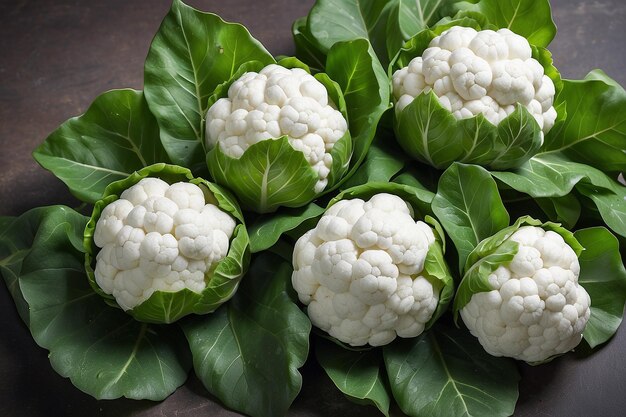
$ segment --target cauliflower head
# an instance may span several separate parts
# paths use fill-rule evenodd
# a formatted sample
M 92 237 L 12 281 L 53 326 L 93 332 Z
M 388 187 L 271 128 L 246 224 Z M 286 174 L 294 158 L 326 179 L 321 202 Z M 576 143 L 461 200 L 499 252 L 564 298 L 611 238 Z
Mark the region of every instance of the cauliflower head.
M 536 120 L 543 133 L 547 133 L 555 123 L 557 113 L 554 107 L 555 84 L 544 72 L 544 68 L 532 55 L 531 46 L 525 38 L 507 29 L 478 31 L 469 27 L 454 26 L 433 39 L 421 56 L 413 58 L 407 66 L 396 71 L 392 79 L 394 96 L 397 101 L 395 109 L 398 114 L 419 95 L 433 91 L 442 106 L 452 113 L 456 119 L 465 119 L 481 114 L 493 125 L 497 125 L 514 111 L 517 103 L 523 105 Z
M 492 290 L 473 294 L 467 304 L 460 309 L 460 315 L 471 333 L 476 336 L 486 351 L 495 356 L 506 356 L 532 363 L 540 363 L 571 350 L 582 340 L 582 334 L 590 315 L 590 297 L 584 288 L 578 284 L 580 269 L 577 254 L 559 233 L 536 226 L 521 226 L 507 240 L 518 244 L 518 249 L 511 261 L 500 265 L 488 275 L 487 280 Z M 480 259 L 475 266 L 480 266 Z
M 413 220 L 411 208 L 398 196 L 380 192 L 366 201 L 360 199 L 342 200 L 331 206 L 321 218 L 316 227 L 303 235 L 297 242 L 294 249 L 292 282 L 301 302 L 308 306 L 307 311 L 313 324 L 343 342 L 355 346 L 368 344 L 378 346 L 390 343 L 396 336 L 413 337 L 422 333 L 438 307 L 443 283 L 425 272 L 425 263 L 429 250 L 438 243 L 432 230 L 425 222 Z
M 231 84 L 227 97 L 218 99 L 209 109 L 207 114 L 206 139 L 209 149 L 219 145 L 222 152 L 232 158 L 241 158 L 250 146 L 260 142 L 287 136 L 291 148 L 301 152 L 318 177 L 314 192 L 319 193 L 326 188 L 333 161 L 331 151 L 337 142 L 346 134 L 348 127 L 346 120 L 329 97 L 326 87 L 314 77 L 301 68 L 289 69 L 276 64 L 270 64 L 258 72 L 247 72 Z
M 140 171 L 123 180 L 111 184 L 100 201 L 96 203 L 92 217 L 85 231 L 86 265 L 91 284 L 110 304 L 119 306 L 140 321 L 168 323 L 190 313 L 203 314 L 212 311 L 233 295 L 246 268 L 249 258 L 249 239 L 236 202 L 217 186 L 201 179 L 193 178 L 188 169 L 157 163 Z M 168 178 L 168 182 L 150 174 Z

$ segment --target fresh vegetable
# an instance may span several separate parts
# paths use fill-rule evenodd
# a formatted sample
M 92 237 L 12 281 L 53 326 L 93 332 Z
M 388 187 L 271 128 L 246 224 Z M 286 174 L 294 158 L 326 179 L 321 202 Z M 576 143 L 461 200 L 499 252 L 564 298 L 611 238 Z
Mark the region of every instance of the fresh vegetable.
M 307 305 L 307 312 L 313 324 L 337 339 L 352 346 L 379 346 L 388 344 L 398 336 L 406 338 L 417 336 L 433 323 L 447 304 L 452 290 L 452 279 L 444 262 L 440 240 L 430 226 L 422 221 L 414 221 L 412 207 L 396 195 L 382 192 L 373 195 L 366 201 L 356 198 L 337 201 L 328 208 L 315 227 L 298 239 L 293 252 L 294 273 L 291 280 L 301 302 Z
M 249 258 L 249 241 L 242 217 L 236 203 L 220 188 L 204 180 L 193 178 L 190 172 L 183 168 L 161 164 L 145 168 L 127 179 L 110 184 L 105 191 L 104 198 L 96 203 L 92 217 L 86 228 L 85 239 L 87 254 L 86 262 L 89 269 L 94 255 L 96 261 L 94 271 L 88 270 L 95 290 L 141 321 L 170 323 L 190 313 L 203 314 L 214 310 L 233 295 L 246 268 Z
M 590 349 L 611 340 L 622 320 L 626 296 L 626 273 L 615 233 L 626 237 L 626 188 L 616 179 L 624 170 L 626 95 L 622 87 L 599 70 L 582 80 L 562 80 L 545 48 L 556 33 L 547 0 L 475 1 L 321 0 L 292 27 L 298 57 L 276 58 L 243 27 L 174 0 L 150 47 L 146 61 L 144 91 L 116 90 L 100 95 L 83 115 L 66 121 L 35 150 L 35 159 L 65 182 L 73 194 L 94 208 L 90 219 L 69 208 L 57 206 L 32 210 L 17 218 L 0 218 L 0 271 L 21 315 L 37 343 L 49 350 L 52 367 L 94 398 L 164 399 L 183 383 L 191 366 L 206 390 L 226 407 L 256 417 L 285 415 L 303 386 L 300 370 L 311 352 L 339 390 L 353 401 L 373 405 L 387 417 L 399 410 L 410 416 L 508 416 L 516 409 L 519 375 L 516 359 L 536 364 L 556 358 L 584 340 Z M 454 325 L 455 311 L 466 324 Z
M 544 142 L 544 136 L 555 123 L 558 114 L 554 107 L 555 85 L 561 82 L 546 51 L 530 45 L 526 39 L 506 29 L 492 30 L 477 30 L 473 27 L 444 25 L 423 31 L 410 40 L 400 52 L 392 68 L 397 68 L 392 77 L 395 106 L 395 130 L 398 141 L 411 156 L 437 168 L 445 168 L 455 161 L 473 163 L 498 169 L 506 169 L 520 166 L 535 154 Z M 460 22 L 481 29 L 474 21 Z
M 247 71 L 230 83 L 226 96 L 219 98 L 222 94 L 218 91 L 210 101 L 214 101 L 207 113 L 206 138 L 209 151 L 207 162 L 210 172 L 217 181 L 233 189 L 247 207 L 261 213 L 275 211 L 279 205 L 295 207 L 305 204 L 324 191 L 328 185 L 335 185 L 344 175 L 349 165 L 352 143 L 346 119 L 345 101 L 339 87 L 322 74 L 315 77 L 302 68 L 286 68 L 281 65 L 271 64 L 256 71 Z M 257 187 L 254 183 L 233 181 L 232 177 L 258 171 L 257 162 L 249 156 L 263 154 L 274 163 L 265 170 Z M 294 64 L 293 60 L 281 61 Z
M 538 123 L 543 133 L 550 130 L 556 120 L 556 111 L 553 106 L 555 91 L 554 84 L 537 60 L 532 57 L 531 47 L 526 39 L 506 29 L 477 31 L 471 27 L 453 26 L 431 40 L 428 47 L 422 55 L 412 59 L 408 66 L 396 71 L 392 77 L 394 93 L 396 99 L 395 112 L 399 113 L 419 95 L 434 91 L 440 103 L 459 120 L 483 114 L 487 120 L 496 126 L 514 111 L 517 103 L 524 105 Z
M 486 351 L 495 356 L 506 356 L 536 364 L 546 361 L 571 350 L 581 342 L 584 330 L 591 313 L 589 306 L 593 302 L 584 288 L 578 284 L 580 269 L 578 258 L 583 249 L 571 233 L 555 224 L 542 224 L 531 219 L 521 219 L 512 226 L 481 242 L 469 256 L 464 277 L 455 300 L 455 311 L 459 312 L 468 329 L 476 336 Z
M 246 72 L 229 87 L 227 97 L 218 99 L 209 109 L 207 115 L 207 144 L 210 149 L 218 145 L 225 155 L 235 158 L 241 158 L 250 147 L 262 141 L 287 136 L 290 145 L 302 153 L 317 175 L 318 179 L 314 187 L 316 193 L 322 192 L 328 183 L 328 178 L 333 164 L 332 149 L 339 140 L 347 141 L 347 121 L 329 97 L 325 86 L 311 75 L 301 68 L 288 69 L 278 65 L 272 64 L 265 67 L 259 72 Z M 347 167 L 347 161 L 334 161 L 341 166 Z

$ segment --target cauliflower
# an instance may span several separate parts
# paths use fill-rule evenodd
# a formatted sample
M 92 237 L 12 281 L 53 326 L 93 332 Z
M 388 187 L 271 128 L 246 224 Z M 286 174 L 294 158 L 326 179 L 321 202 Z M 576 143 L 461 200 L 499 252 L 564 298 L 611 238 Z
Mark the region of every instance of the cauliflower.
M 226 256 L 235 226 L 235 221 L 213 204 L 206 204 L 202 188 L 191 183 L 181 182 L 170 185 L 159 178 L 144 178 L 121 194 L 120 198 L 104 208 L 95 228 L 94 243 L 102 250 L 96 255 L 95 279 L 100 288 L 107 294 L 112 294 L 122 309 L 129 310 L 144 302 L 156 291 L 177 292 L 185 288 L 200 294 L 206 286 L 205 274 L 213 269 L 215 264 Z
M 542 65 L 532 57 L 532 50 L 527 40 L 507 29 L 478 31 L 468 27 L 454 26 L 433 39 L 422 55 L 412 59 L 409 65 L 396 71 L 393 75 L 393 93 L 397 101 L 395 109 L 398 114 L 419 95 L 433 91 L 442 106 L 452 113 L 456 119 L 465 119 L 481 114 L 493 125 L 497 125 L 514 111 L 516 103 L 523 105 L 536 120 L 543 133 L 547 133 L 555 123 L 557 113 L 554 107 L 555 85 L 545 73 Z
M 242 221 L 242 216 L 235 202 L 217 186 L 201 179 L 193 178 L 190 171 L 184 168 L 163 164 L 155 164 L 109 186 L 102 200 L 96 203 L 92 217 L 85 231 L 86 262 L 90 283 L 110 304 L 119 306 L 140 321 L 168 323 L 190 313 L 204 314 L 212 311 L 233 295 L 247 266 L 249 254 L 249 239 Z M 157 177 L 168 178 L 169 183 Z
M 319 193 L 326 188 L 333 161 L 331 151 L 338 140 L 346 134 L 348 127 L 345 119 L 329 98 L 325 86 L 313 76 L 299 68 L 288 69 L 275 64 L 264 67 L 260 72 L 246 72 L 229 87 L 227 97 L 218 99 L 209 109 L 207 114 L 206 139 L 209 149 L 219 145 L 222 152 L 232 158 L 240 159 L 250 146 L 263 141 L 287 136 L 291 146 L 302 153 L 318 177 L 314 192 Z
M 576 252 L 558 232 L 537 226 L 527 225 L 519 228 L 501 243 L 500 248 L 515 242 L 517 251 L 510 261 L 498 264 L 486 278 L 490 290 L 474 293 L 469 300 L 460 310 L 461 317 L 472 334 L 476 336 L 486 351 L 495 356 L 506 356 L 532 363 L 540 363 L 571 350 L 581 341 L 584 328 L 590 316 L 590 297 L 583 287 L 578 284 L 580 268 Z M 482 261 L 478 260 L 471 269 L 477 270 L 481 266 Z
M 297 242 L 294 249 L 292 282 L 301 302 L 308 306 L 307 312 L 313 324 L 339 340 L 354 346 L 369 344 L 375 346 L 388 344 L 396 337 L 414 337 L 423 332 L 439 305 L 442 289 L 446 284 L 427 273 L 425 266 L 427 255 L 433 246 L 439 245 L 432 230 L 425 222 L 413 220 L 411 208 L 398 196 L 381 192 L 367 201 L 360 199 L 342 200 L 331 206 L 321 218 L 316 227 L 303 235 Z

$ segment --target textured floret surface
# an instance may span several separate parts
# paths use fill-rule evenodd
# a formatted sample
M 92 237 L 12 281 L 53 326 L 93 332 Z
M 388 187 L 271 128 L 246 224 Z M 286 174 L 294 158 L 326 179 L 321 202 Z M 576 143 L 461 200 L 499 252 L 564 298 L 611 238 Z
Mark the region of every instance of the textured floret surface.
M 106 206 L 96 224 L 93 242 L 101 249 L 96 256 L 95 279 L 100 288 L 107 294 L 112 294 L 120 306 L 125 310 L 131 309 L 147 300 L 156 291 L 177 292 L 185 288 L 200 294 L 206 287 L 205 274 L 213 270 L 216 264 L 227 255 L 231 238 L 236 225 L 234 220 L 214 204 L 206 203 L 204 193 L 198 185 L 184 182 L 179 182 L 171 185 L 159 178 L 145 178 L 123 192 L 119 198 Z
M 272 64 L 257 72 L 246 72 L 230 86 L 227 97 L 218 99 L 209 109 L 207 115 L 207 144 L 211 149 L 219 144 L 221 151 L 232 158 L 240 158 L 250 146 L 263 141 L 287 136 L 289 142 L 294 149 L 303 153 L 307 161 L 319 177 L 315 191 L 320 193 L 326 187 L 333 160 L 331 154 L 332 147 L 346 134 L 348 128 L 346 120 L 329 97 L 326 87 L 314 77 L 300 68 L 288 69 L 276 64 Z
M 508 356 L 531 363 L 542 362 L 554 356 L 570 351 L 581 342 L 583 331 L 590 316 L 590 297 L 584 288 L 578 284 L 580 266 L 575 252 L 558 233 L 533 226 L 523 226 L 509 238 L 519 244 L 519 249 L 509 264 L 499 266 L 487 279 L 493 290 L 474 294 L 468 303 L 460 311 L 461 317 L 471 333 L 477 337 L 486 351 L 495 356 Z
M 355 346 L 368 344 L 375 346 L 388 344 L 397 337 L 414 337 L 421 333 L 437 308 L 441 284 L 422 273 L 429 248 L 435 241 L 434 232 L 425 222 L 413 220 L 409 206 L 396 195 L 381 193 L 366 201 L 360 199 L 342 200 L 331 206 L 322 217 L 315 228 L 307 232 L 297 241 L 293 256 L 294 272 L 291 280 L 301 302 L 308 306 L 307 311 L 313 324 L 343 342 Z
M 492 124 L 497 125 L 514 111 L 517 103 L 523 105 L 536 120 L 543 133 L 547 133 L 555 123 L 557 112 L 553 106 L 555 86 L 552 80 L 546 75 L 543 67 L 532 55 L 531 46 L 525 38 L 507 29 L 477 31 L 473 28 L 454 26 L 433 39 L 421 56 L 413 58 L 409 65 L 393 73 L 393 91 L 396 102 L 395 110 L 398 114 L 419 95 L 433 91 L 442 106 L 452 113 L 456 119 L 465 119 L 481 114 Z

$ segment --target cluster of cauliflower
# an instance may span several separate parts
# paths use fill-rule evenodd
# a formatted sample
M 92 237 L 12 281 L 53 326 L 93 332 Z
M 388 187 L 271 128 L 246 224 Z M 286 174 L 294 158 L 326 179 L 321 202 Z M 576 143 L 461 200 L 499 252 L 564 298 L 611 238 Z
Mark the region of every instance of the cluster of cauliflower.
M 545 74 L 542 65 L 532 57 L 531 47 L 526 39 L 506 29 L 477 31 L 473 28 L 454 26 L 433 39 L 422 55 L 411 60 L 408 66 L 396 71 L 393 75 L 393 92 L 396 99 L 396 113 L 400 112 L 420 94 L 434 92 L 442 106 L 451 112 L 458 119 L 470 118 L 482 113 L 492 124 L 497 125 L 515 110 L 516 102 L 525 106 L 538 123 L 543 133 L 547 133 L 555 123 L 557 113 L 553 106 L 555 87 L 551 79 Z
M 429 248 L 436 240 L 430 227 L 423 222 L 413 220 L 410 209 L 402 199 L 394 195 L 382 193 L 374 196 L 367 202 L 360 199 L 342 200 L 330 207 L 315 227 L 297 241 L 293 254 L 294 271 L 291 280 L 301 302 L 308 306 L 307 310 L 312 323 L 340 341 L 355 346 L 367 344 L 378 346 L 387 344 L 397 337 L 414 337 L 421 334 L 437 308 L 441 284 L 423 275 L 424 264 Z
M 323 191 L 327 184 L 332 164 L 331 151 L 336 142 L 344 136 L 348 127 L 345 118 L 334 106 L 324 85 L 304 70 L 299 68 L 288 69 L 273 63 L 258 72 L 246 72 L 230 86 L 227 97 L 217 100 L 209 109 L 207 115 L 207 143 L 210 149 L 218 144 L 225 154 L 234 158 L 240 158 L 249 147 L 259 142 L 270 139 L 276 139 L 286 135 L 292 147 L 297 151 L 301 151 L 319 178 L 315 188 L 316 193 Z
M 121 194 L 120 198 L 107 205 L 103 210 L 95 228 L 94 243 L 101 249 L 96 256 L 95 278 L 97 283 L 104 292 L 113 295 L 120 306 L 125 310 L 130 310 L 144 302 L 156 291 L 176 292 L 186 288 L 199 294 L 206 287 L 205 274 L 227 255 L 231 236 L 236 225 L 234 220 L 215 205 L 206 203 L 202 189 L 195 184 L 180 182 L 170 185 L 159 178 L 144 178 Z
M 461 317 L 473 335 L 477 337 L 486 351 L 495 356 L 508 356 L 531 363 L 542 362 L 552 357 L 572 350 L 582 339 L 582 334 L 590 315 L 590 297 L 583 287 L 578 284 L 580 268 L 577 255 L 558 233 L 531 226 L 523 226 L 508 238 L 519 244 L 519 249 L 510 264 L 500 266 L 487 278 L 493 290 L 474 294 L 468 304 L 460 310 Z

